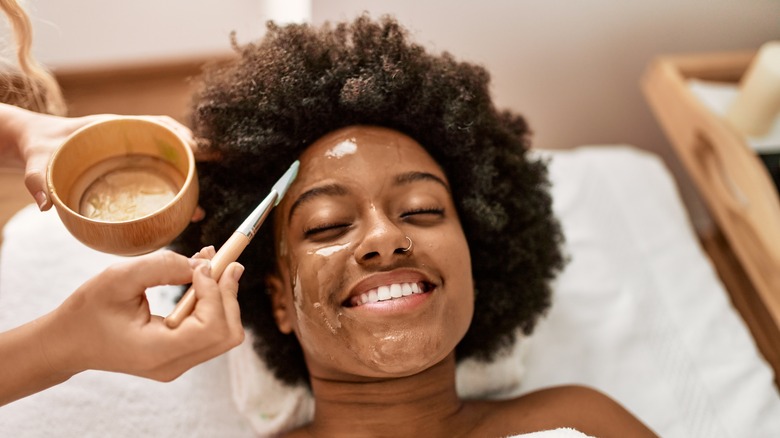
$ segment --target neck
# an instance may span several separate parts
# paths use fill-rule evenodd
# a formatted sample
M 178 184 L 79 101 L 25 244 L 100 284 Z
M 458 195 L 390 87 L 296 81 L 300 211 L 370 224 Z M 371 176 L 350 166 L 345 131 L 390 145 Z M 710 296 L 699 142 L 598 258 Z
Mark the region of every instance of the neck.
M 455 426 L 455 416 L 463 408 L 455 387 L 455 365 L 454 354 L 450 354 L 443 361 L 420 373 L 406 377 L 358 383 L 318 379 L 312 376 L 312 389 L 315 400 L 315 413 L 313 421 L 307 429 L 316 436 L 436 436 Z

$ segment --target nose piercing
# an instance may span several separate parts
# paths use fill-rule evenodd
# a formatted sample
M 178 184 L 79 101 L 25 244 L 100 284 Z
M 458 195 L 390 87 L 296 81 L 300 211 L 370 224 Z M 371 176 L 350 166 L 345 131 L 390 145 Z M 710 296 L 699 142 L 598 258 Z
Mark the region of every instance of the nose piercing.
M 413 244 L 413 243 L 410 237 L 406 236 L 405 237 L 409 243 L 408 247 L 404 249 L 402 249 L 402 252 L 409 252 L 412 250 Z

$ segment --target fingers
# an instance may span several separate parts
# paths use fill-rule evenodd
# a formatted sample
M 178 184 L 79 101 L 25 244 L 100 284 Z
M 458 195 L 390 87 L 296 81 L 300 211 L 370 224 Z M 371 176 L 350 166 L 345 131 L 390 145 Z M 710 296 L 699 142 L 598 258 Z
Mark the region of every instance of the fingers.
M 229 293 L 230 297 L 237 298 L 239 284 L 238 283 L 244 271 L 244 266 L 237 262 L 231 262 L 228 266 L 220 279 L 219 284 L 220 288 L 223 293 Z
M 115 355 L 123 360 L 106 361 L 106 354 L 97 368 L 124 372 L 163 381 L 172 380 L 193 366 L 217 356 L 241 343 L 244 337 L 237 297 L 239 286 L 238 282 L 244 267 L 235 262 L 228 265 L 219 281 L 212 280 L 209 260 L 215 255 L 215 249 L 210 246 L 202 249 L 191 259 L 169 251 L 161 251 L 139 257 L 127 262 L 114 265 L 92 280 L 100 283 L 91 285 L 97 290 L 111 290 L 111 294 L 100 294 L 132 317 L 125 319 L 112 316 L 106 324 L 112 324 L 120 329 L 112 331 L 124 338 L 122 350 Z M 184 284 L 192 281 L 197 303 L 192 313 L 188 316 L 174 329 L 167 327 L 161 317 L 149 315 L 147 309 L 141 310 L 137 299 L 149 287 L 167 284 Z
M 214 161 L 220 158 L 220 154 L 216 152 L 208 152 L 210 144 L 208 140 L 203 138 L 196 138 L 190 129 L 176 120 L 168 116 L 147 116 L 150 118 L 164 124 L 175 132 L 185 140 L 189 145 L 197 161 Z M 197 222 L 197 220 L 193 220 L 193 222 Z
M 191 219 L 191 223 L 196 223 L 204 219 L 205 217 L 205 211 L 202 207 L 198 206 L 197 206 L 195 210 Z
M 241 323 L 240 313 L 240 309 L 237 299 L 239 285 L 239 281 L 244 271 L 244 266 L 236 262 L 232 262 L 228 267 L 220 279 L 219 284 L 220 290 L 222 294 L 222 301 L 225 314 L 231 333 L 235 334 L 239 331 L 243 336 L 243 327 Z
M 199 364 L 216 357 L 241 344 L 245 338 L 245 333 L 242 328 L 235 337 L 228 339 L 223 339 L 223 342 L 176 358 L 167 363 L 158 366 L 150 370 L 142 376 L 160 381 L 167 382 L 173 380 L 193 367 Z
M 226 269 L 218 283 L 210 277 L 210 273 L 203 265 L 196 268 L 193 277 L 193 283 L 197 299 L 196 306 L 192 314 L 186 318 L 177 328 L 167 331 L 167 339 L 165 351 L 176 352 L 166 361 L 145 372 L 143 376 L 162 381 L 170 381 L 197 364 L 213 358 L 240 344 L 244 338 L 244 332 L 240 318 L 240 312 L 237 300 L 238 282 L 244 269 L 239 263 L 233 262 Z
M 159 116 L 146 116 L 145 118 L 155 121 L 164 125 L 184 139 L 193 151 L 197 151 L 197 144 L 191 130 L 170 116 L 161 115 Z
M 196 299 L 195 303 L 195 307 L 191 315 L 197 319 L 203 324 L 207 324 L 208 322 L 224 318 L 224 312 L 222 309 L 222 297 L 217 282 L 211 278 L 211 272 L 204 267 L 200 267 L 194 270 L 192 281 Z
M 208 246 L 203 248 L 192 256 L 192 258 L 212 259 L 216 253 L 216 251 L 213 245 Z
M 193 314 L 188 318 L 193 318 L 200 322 L 210 335 L 215 335 L 212 339 L 214 345 L 223 345 L 224 351 L 240 342 L 239 337 L 243 339 L 243 329 L 240 318 L 240 311 L 237 299 L 239 286 L 238 282 L 245 268 L 236 261 L 228 265 L 218 283 L 210 277 L 210 272 L 202 267 L 197 268 L 193 276 L 193 283 L 197 300 Z M 186 330 L 186 318 L 180 327 Z M 208 339 L 208 337 L 199 336 L 200 339 Z
M 46 172 L 48 164 L 48 154 L 36 154 L 28 158 L 26 165 L 24 181 L 27 189 L 33 197 L 40 210 L 44 211 L 48 210 L 51 206 L 48 189 L 46 182 Z
M 100 278 L 117 291 L 117 298 L 132 298 L 143 292 L 148 288 L 161 285 L 178 285 L 185 284 L 191 281 L 194 267 L 206 263 L 195 259 L 189 259 L 172 251 L 164 250 L 138 257 L 130 261 L 114 265 L 108 268 Z
M 200 268 L 196 269 L 193 278 L 193 284 L 197 301 L 192 315 L 201 321 L 207 323 L 214 320 L 226 320 L 228 330 L 234 332 L 240 325 L 240 313 L 237 302 L 238 282 L 244 270 L 243 266 L 236 262 L 232 262 L 224 271 L 218 283 L 211 278 L 209 271 Z
M 53 153 L 67 137 L 80 128 L 95 121 L 107 118 L 109 115 L 89 116 L 74 118 L 66 118 L 34 113 L 30 113 L 34 115 L 28 127 L 28 132 L 20 144 L 20 153 L 25 162 L 25 185 L 41 211 L 49 210 L 52 205 L 46 179 L 49 160 Z

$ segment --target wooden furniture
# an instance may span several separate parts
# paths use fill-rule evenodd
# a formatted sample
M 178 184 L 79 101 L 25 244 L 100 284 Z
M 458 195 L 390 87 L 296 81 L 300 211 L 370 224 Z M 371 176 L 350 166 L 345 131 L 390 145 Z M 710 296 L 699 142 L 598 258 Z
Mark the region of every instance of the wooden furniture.
M 133 64 L 58 70 L 54 74 L 62 88 L 70 116 L 105 113 L 132 115 L 168 115 L 184 123 L 187 122 L 190 97 L 194 87 L 193 79 L 201 74 L 203 66 L 207 64 L 224 62 L 233 58 L 233 54 L 219 54 L 211 56 L 151 62 L 144 64 Z
M 766 169 L 756 154 L 747 144 L 744 137 L 725 120 L 708 109 L 689 89 L 687 80 L 694 79 L 737 83 L 753 58 L 755 52 L 660 56 L 649 67 L 641 81 L 644 94 L 679 158 L 690 175 L 714 219 L 715 229 L 700 231 L 700 237 L 729 292 L 733 302 L 747 323 L 761 351 L 774 370 L 776 383 L 780 388 L 780 197 Z

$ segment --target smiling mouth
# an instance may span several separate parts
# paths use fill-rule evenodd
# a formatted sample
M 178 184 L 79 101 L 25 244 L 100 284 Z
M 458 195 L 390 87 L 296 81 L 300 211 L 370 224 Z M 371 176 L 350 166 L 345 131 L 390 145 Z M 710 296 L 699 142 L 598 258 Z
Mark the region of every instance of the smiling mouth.
M 422 281 L 415 283 L 396 283 L 377 287 L 359 295 L 351 297 L 345 301 L 344 306 L 349 307 L 357 307 L 363 305 L 402 298 L 417 294 L 421 294 L 429 292 L 433 289 L 433 284 Z

